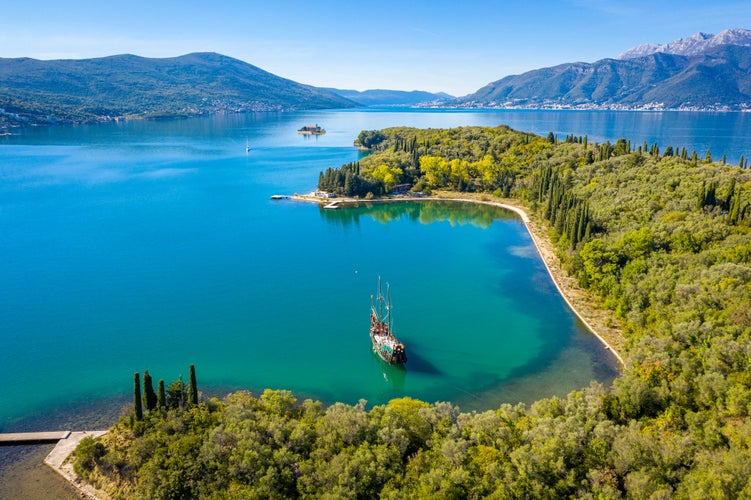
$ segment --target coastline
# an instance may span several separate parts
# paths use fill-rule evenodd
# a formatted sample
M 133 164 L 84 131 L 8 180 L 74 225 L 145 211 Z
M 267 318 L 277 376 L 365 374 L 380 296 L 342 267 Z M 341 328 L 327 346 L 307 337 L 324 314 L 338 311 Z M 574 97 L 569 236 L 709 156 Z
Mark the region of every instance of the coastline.
M 82 498 L 86 498 L 92 500 L 102 500 L 110 497 L 105 493 L 92 485 L 84 481 L 73 469 L 73 465 L 69 459 L 82 439 L 89 436 L 95 438 L 99 437 L 107 433 L 107 429 L 97 431 L 89 431 L 73 432 L 65 439 L 60 440 L 50 453 L 45 457 L 44 463 L 70 483 L 73 487 L 77 489 Z
M 492 200 L 489 195 L 448 192 L 439 192 L 433 196 L 427 197 L 404 196 L 396 198 L 381 198 L 370 200 L 347 198 L 324 199 L 308 195 L 296 195 L 288 197 L 295 201 L 315 202 L 322 206 L 329 205 L 349 205 L 363 203 L 385 203 L 417 201 L 441 201 L 466 202 L 494 206 L 511 211 L 518 215 L 528 232 L 542 261 L 558 292 L 571 310 L 591 333 L 613 354 L 623 368 L 625 365 L 620 353 L 624 345 L 624 338 L 619 329 L 613 325 L 612 313 L 598 306 L 593 297 L 577 285 L 575 280 L 566 274 L 562 268 L 550 239 L 545 236 L 545 227 L 541 220 L 530 218 L 524 207 L 514 200 L 508 199 Z M 107 498 L 105 493 L 84 482 L 72 469 L 72 464 L 66 462 L 80 440 L 87 435 L 101 435 L 107 431 L 72 433 L 69 439 L 61 441 L 49 454 L 44 461 L 47 466 L 59 474 L 81 497 L 96 500 Z
M 543 263 L 557 290 L 568 306 L 589 331 L 613 354 L 623 368 L 625 364 L 621 354 L 624 348 L 625 340 L 621 331 L 615 323 L 612 313 L 602 308 L 590 294 L 578 286 L 575 279 L 569 276 L 562 268 L 550 239 L 542 236 L 547 232 L 542 222 L 535 218 L 530 218 L 524 207 L 514 200 L 505 198 L 493 201 L 488 194 L 462 193 L 441 191 L 434 195 L 425 197 L 403 196 L 395 198 L 378 198 L 367 200 L 348 198 L 320 198 L 310 195 L 294 195 L 289 198 L 299 201 L 312 202 L 335 209 L 340 205 L 364 203 L 385 203 L 413 201 L 444 201 L 467 202 L 495 206 L 517 213 L 528 232 Z

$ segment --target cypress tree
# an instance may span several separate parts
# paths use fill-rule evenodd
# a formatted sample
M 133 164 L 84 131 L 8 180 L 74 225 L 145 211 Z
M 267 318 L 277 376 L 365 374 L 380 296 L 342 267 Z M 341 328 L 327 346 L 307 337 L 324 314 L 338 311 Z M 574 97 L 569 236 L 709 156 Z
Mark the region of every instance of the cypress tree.
M 744 157 L 742 154 L 740 157 L 739 166 L 740 168 L 744 168 Z
M 740 203 L 740 190 L 738 189 L 734 194 L 731 201 L 729 211 L 728 217 L 729 223 L 734 225 L 738 223 L 741 214 Z
M 141 394 L 140 379 L 140 375 L 137 371 L 134 375 L 134 413 L 136 421 L 141 421 L 143 418 L 143 414 Z
M 705 206 L 709 205 L 713 206 L 717 206 L 717 199 L 716 194 L 717 184 L 711 181 L 707 188 L 704 202 Z
M 736 179 L 732 178 L 729 185 L 725 198 L 722 203 L 723 210 L 730 210 L 731 205 L 735 194 L 736 194 Z
M 166 409 L 166 397 L 164 380 L 160 379 L 158 383 L 157 403 L 157 407 L 161 410 Z
M 192 363 L 189 368 L 189 383 L 188 402 L 189 406 L 195 406 L 198 402 L 198 395 L 197 384 L 194 365 Z
M 154 391 L 152 379 L 147 369 L 143 377 L 143 385 L 144 395 L 143 399 L 144 405 L 147 410 L 151 411 L 155 409 L 157 404 L 157 396 Z
M 703 181 L 702 184 L 701 190 L 699 194 L 697 203 L 697 207 L 700 211 L 706 204 L 706 181 Z
M 711 163 L 712 161 L 711 150 L 707 150 L 707 152 L 705 158 L 705 162 L 707 163 Z

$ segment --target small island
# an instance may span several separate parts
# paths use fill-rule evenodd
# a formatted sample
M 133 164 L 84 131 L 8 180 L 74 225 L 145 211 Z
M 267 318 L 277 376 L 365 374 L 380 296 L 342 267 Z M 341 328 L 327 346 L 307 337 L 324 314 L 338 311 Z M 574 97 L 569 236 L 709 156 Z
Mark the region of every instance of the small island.
M 296 131 L 300 134 L 305 135 L 322 135 L 326 133 L 326 130 L 321 127 L 317 124 L 311 125 L 304 126 Z

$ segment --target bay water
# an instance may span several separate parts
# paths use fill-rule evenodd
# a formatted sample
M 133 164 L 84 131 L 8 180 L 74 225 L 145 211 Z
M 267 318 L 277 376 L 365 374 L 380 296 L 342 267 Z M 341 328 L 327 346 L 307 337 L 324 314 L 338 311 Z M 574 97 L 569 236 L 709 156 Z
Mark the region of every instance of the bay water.
M 148 369 L 154 378 L 171 382 L 195 363 L 200 387 L 208 391 L 282 389 L 323 400 L 379 404 L 400 396 L 456 402 L 463 409 L 482 409 L 569 392 L 596 380 L 608 385 L 618 373 L 615 360 L 578 321 L 559 296 L 518 217 L 502 209 L 468 204 L 429 202 L 375 204 L 330 211 L 309 203 L 271 200 L 269 195 L 312 192 L 320 171 L 356 160 L 364 154 L 351 145 L 360 130 L 392 126 L 441 127 L 502 124 L 538 133 L 588 135 L 591 142 L 621 138 L 682 147 L 735 161 L 751 144 L 748 113 L 559 112 L 373 109 L 215 116 L 177 121 L 149 121 L 20 129 L 0 140 L 0 373 L 5 385 L 0 411 L 0 429 L 18 429 L 24 422 L 66 408 L 90 408 L 98 402 L 128 401 L 134 372 Z M 379 276 L 391 285 L 395 334 L 407 345 L 409 361 L 404 369 L 384 365 L 371 351 L 368 335 L 370 301 Z M 296 128 L 317 123 L 328 130 L 318 138 L 297 135 Z

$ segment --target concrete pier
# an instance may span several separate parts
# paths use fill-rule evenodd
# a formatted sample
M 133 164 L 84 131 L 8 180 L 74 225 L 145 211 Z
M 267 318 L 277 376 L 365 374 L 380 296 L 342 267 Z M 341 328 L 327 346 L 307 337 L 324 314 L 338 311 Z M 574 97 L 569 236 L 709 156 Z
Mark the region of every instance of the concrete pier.
M 0 433 L 0 446 L 26 445 L 55 443 L 63 439 L 67 439 L 71 433 L 70 431 L 53 431 L 51 432 L 36 432 L 14 433 Z

